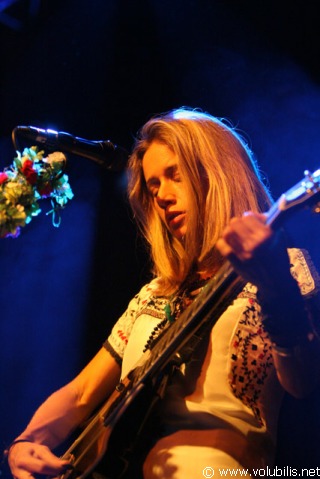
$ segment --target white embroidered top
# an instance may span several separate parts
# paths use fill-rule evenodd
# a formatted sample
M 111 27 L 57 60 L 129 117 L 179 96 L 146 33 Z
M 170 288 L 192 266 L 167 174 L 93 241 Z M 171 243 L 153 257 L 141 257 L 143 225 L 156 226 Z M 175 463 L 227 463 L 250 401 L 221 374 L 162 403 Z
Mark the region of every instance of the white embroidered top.
M 278 415 L 283 394 L 283 390 L 277 378 L 272 359 L 270 340 L 261 323 L 260 307 L 256 297 L 256 287 L 248 283 L 239 295 L 220 317 L 212 329 L 201 370 L 192 393 L 184 397 L 177 386 L 169 387 L 163 409 L 164 420 L 168 431 L 183 429 L 203 429 L 228 428 L 239 431 L 251 442 L 265 451 L 265 464 L 271 464 L 276 436 Z M 155 326 L 165 319 L 164 307 L 168 302 L 168 298 L 154 295 L 155 280 L 143 287 L 130 303 L 126 311 L 115 324 L 105 346 L 122 362 L 122 377 L 125 377 L 139 359 L 146 344 Z M 298 249 L 290 249 L 291 273 L 298 283 L 303 295 L 310 295 L 319 290 L 319 280 L 307 253 Z M 188 381 L 188 364 L 183 372 Z

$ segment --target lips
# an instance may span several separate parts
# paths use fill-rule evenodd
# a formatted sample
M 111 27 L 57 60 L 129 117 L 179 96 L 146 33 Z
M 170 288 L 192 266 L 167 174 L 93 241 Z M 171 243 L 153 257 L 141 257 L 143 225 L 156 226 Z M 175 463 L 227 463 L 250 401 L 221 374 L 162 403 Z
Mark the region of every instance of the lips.
M 174 228 L 180 226 L 181 221 L 183 221 L 185 217 L 185 212 L 181 211 L 176 211 L 174 212 L 170 212 L 166 213 L 166 221 L 168 225 L 172 228 Z

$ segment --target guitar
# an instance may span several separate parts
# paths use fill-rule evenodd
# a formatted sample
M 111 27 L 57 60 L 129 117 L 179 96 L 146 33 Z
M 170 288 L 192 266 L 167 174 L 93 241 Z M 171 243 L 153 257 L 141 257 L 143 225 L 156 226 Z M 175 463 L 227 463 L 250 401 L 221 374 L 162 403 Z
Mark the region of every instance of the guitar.
M 230 264 L 226 262 L 198 295 L 187 309 L 180 315 L 179 319 L 162 332 L 151 350 L 147 350 L 133 370 L 121 381 L 102 407 L 61 458 L 70 460 L 72 468 L 63 474 L 59 479 L 83 479 L 93 472 L 98 464 L 106 454 L 114 434 L 126 427 L 122 437 L 127 437 L 131 428 L 130 417 L 135 419 L 138 411 L 143 411 L 142 424 L 145 419 L 146 404 L 150 412 L 154 403 L 163 393 L 173 370 L 189 359 L 197 347 L 209 333 L 214 324 L 228 306 L 244 287 L 245 282 L 232 268 Z M 267 223 L 274 227 L 289 213 L 303 207 L 312 207 L 315 212 L 320 213 L 320 168 L 312 174 L 306 171 L 304 179 L 290 189 L 278 199 L 267 213 Z M 121 477 L 122 472 L 111 477 Z M 135 430 L 134 436 L 138 436 L 139 432 Z M 143 399 L 144 405 L 140 407 Z

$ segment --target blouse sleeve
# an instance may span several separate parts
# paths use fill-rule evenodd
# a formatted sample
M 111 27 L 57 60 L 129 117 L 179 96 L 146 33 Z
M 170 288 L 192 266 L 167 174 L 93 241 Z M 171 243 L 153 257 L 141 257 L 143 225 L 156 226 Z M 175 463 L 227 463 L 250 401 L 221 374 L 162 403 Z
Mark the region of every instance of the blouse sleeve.
M 320 280 L 319 275 L 307 251 L 302 249 L 290 248 L 288 251 L 289 256 L 291 265 L 291 271 L 292 275 L 296 280 L 299 286 L 302 295 L 306 297 L 314 296 L 319 295 L 320 287 Z
M 126 310 L 113 327 L 109 336 L 105 342 L 104 346 L 116 360 L 120 364 L 121 364 L 124 354 L 125 349 L 138 313 L 148 300 L 152 294 L 152 282 L 142 287 L 142 288 L 139 292 L 130 302 Z
M 305 301 L 305 306 L 308 312 L 309 319 L 315 333 L 320 337 L 320 276 L 307 250 L 293 248 L 288 250 L 291 266 L 291 272 L 298 284 Z

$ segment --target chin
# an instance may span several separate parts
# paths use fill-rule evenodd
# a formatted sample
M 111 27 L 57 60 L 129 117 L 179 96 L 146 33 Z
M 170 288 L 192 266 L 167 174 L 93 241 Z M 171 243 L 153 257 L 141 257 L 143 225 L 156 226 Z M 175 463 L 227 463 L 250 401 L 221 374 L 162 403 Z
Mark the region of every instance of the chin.
M 176 231 L 173 233 L 172 233 L 175 238 L 182 243 L 184 243 L 186 231 L 182 230 L 180 231 Z

